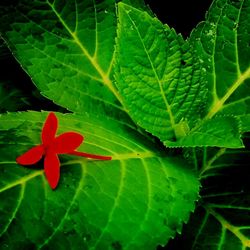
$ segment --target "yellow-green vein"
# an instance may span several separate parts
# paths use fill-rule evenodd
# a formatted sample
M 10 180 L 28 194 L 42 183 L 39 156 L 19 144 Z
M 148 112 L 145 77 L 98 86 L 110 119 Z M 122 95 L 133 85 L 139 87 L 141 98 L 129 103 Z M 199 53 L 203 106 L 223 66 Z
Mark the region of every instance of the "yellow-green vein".
M 127 14 L 132 24 L 138 35 L 140 41 L 142 45 L 147 57 L 151 67 L 154 73 L 154 74 L 159 86 L 161 95 L 163 100 L 166 107 L 166 110 L 169 117 L 172 128 L 176 128 L 174 127 L 176 126 L 174 116 L 172 112 L 171 107 L 169 104 L 165 94 L 164 91 L 162 83 L 160 79 L 153 63 L 146 47 L 137 26 L 136 25 L 130 16 L 128 12 Z
M 198 232 L 197 232 L 195 237 L 193 241 L 193 243 L 191 249 L 196 249 L 194 248 L 197 242 L 199 237 L 202 233 L 202 231 L 206 225 L 207 222 L 209 217 L 209 213 L 207 212 L 206 211 L 205 216 L 200 227 L 199 226 Z
M 205 163 L 204 161 L 204 164 L 200 170 L 199 173 L 200 179 L 204 173 L 208 170 L 212 168 L 212 164 L 220 157 L 225 153 L 227 149 L 225 148 L 220 148 L 212 158 Z
M 213 209 L 208 205 L 203 207 L 207 210 L 207 212 L 217 219 L 217 221 L 219 221 L 222 227 L 222 229 L 228 230 L 229 231 L 237 237 L 241 242 L 244 247 L 250 247 L 250 239 L 246 237 L 246 236 L 242 234 L 239 228 L 239 227 L 234 226 L 229 223 L 226 219 L 219 214 Z
M 21 186 L 19 198 L 18 198 L 16 207 L 13 212 L 7 223 L 0 234 L 0 237 L 6 232 L 11 224 L 17 213 L 22 202 L 24 195 L 26 184 L 27 183 L 21 183 Z
M 149 215 L 150 211 L 152 208 L 152 183 L 150 174 L 149 169 L 149 167 L 147 163 L 144 159 L 139 159 L 141 160 L 141 164 L 143 168 L 145 176 L 145 182 L 147 186 L 147 196 L 144 197 L 147 197 L 146 211 L 144 211 L 144 217 L 141 221 L 141 222 L 137 231 L 138 232 L 134 234 L 133 237 L 130 242 L 129 242 L 124 246 L 123 250 L 129 249 L 129 246 L 131 243 L 136 241 L 136 237 L 138 237 L 139 233 L 143 231 L 143 225 L 147 222 Z
M 116 97 L 118 101 L 122 104 L 122 100 L 117 90 L 113 85 L 112 81 L 110 80 L 109 75 L 106 74 L 100 66 L 96 60 L 96 58 L 90 55 L 86 48 L 83 45 L 79 39 L 77 35 L 77 32 L 73 32 L 62 18 L 58 12 L 55 8 L 53 4 L 52 4 L 47 0 L 47 4 L 51 7 L 52 10 L 55 14 L 58 19 L 68 32 L 71 36 L 74 42 L 75 42 L 82 52 L 87 58 L 102 78 L 103 82 L 111 91 Z
M 238 37 L 237 26 L 234 33 L 235 34 L 234 38 L 235 46 L 235 53 L 236 65 L 237 77 L 238 79 L 241 75 L 241 72 L 239 64 L 239 60 L 238 45 Z M 243 5 L 244 1 L 241 1 L 241 5 L 238 12 L 237 20 L 235 21 L 236 23 L 236 25 L 238 25 L 240 17 L 241 12 Z
M 244 83 L 246 79 L 250 78 L 250 66 L 245 72 L 241 74 L 238 78 L 227 91 L 225 95 L 220 99 L 215 102 L 212 106 L 212 107 L 209 112 L 206 116 L 205 119 L 211 119 L 215 114 L 221 110 L 224 104 L 237 89 Z
M 81 174 L 79 183 L 74 195 L 64 215 L 61 219 L 60 222 L 56 228 L 54 229 L 52 234 L 44 240 L 44 242 L 38 246 L 39 250 L 41 248 L 49 242 L 54 236 L 62 226 L 70 211 L 74 203 L 82 190 L 84 183 L 84 168 L 83 164 L 79 164 L 81 165 Z
M 120 182 L 119 180 L 119 185 L 116 197 L 115 197 L 113 205 L 111 209 L 110 210 L 106 224 L 103 228 L 101 233 L 95 243 L 94 246 L 91 247 L 91 249 L 95 250 L 98 244 L 101 240 L 103 236 L 107 230 L 112 220 L 115 209 L 118 207 L 120 198 L 121 197 L 124 186 L 124 179 L 126 175 L 126 169 L 125 165 L 126 165 L 124 161 L 122 159 L 121 162 L 121 167 L 120 169 L 121 173 Z
M 32 179 L 38 176 L 43 174 L 43 170 L 38 170 L 26 176 L 22 177 L 19 179 L 13 182 L 12 182 L 5 186 L 0 189 L 0 193 L 1 193 L 18 185 L 22 185 L 24 184 L 31 179 Z

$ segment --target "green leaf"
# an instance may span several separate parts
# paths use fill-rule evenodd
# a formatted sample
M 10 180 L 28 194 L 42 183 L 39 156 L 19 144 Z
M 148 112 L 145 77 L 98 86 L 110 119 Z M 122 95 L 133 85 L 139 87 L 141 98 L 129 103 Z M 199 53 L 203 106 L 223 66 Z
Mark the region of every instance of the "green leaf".
M 110 161 L 96 161 L 83 158 L 61 155 L 61 177 L 59 185 L 55 191 L 51 190 L 45 178 L 40 165 L 32 167 L 23 167 L 15 164 L 15 158 L 30 148 L 40 143 L 40 133 L 47 113 L 26 112 L 24 113 L 4 115 L 0 117 L 0 237 L 1 246 L 11 249 L 29 249 L 33 248 L 56 249 L 155 249 L 158 244 L 165 245 L 168 240 L 181 230 L 183 222 L 187 222 L 190 213 L 194 208 L 194 202 L 197 198 L 199 186 L 196 175 L 186 169 L 187 163 L 183 160 L 163 154 L 157 146 L 150 143 L 136 131 L 117 122 L 108 119 L 72 114 L 65 115 L 57 114 L 59 121 L 59 134 L 68 131 L 74 131 L 82 133 L 86 139 L 78 150 L 91 153 L 109 155 L 114 158 Z
M 117 44 L 116 74 L 117 85 L 131 117 L 142 127 L 163 141 L 175 141 L 179 136 L 178 132 L 180 126 L 183 122 L 187 123 L 187 127 L 192 127 L 197 119 L 200 118 L 206 94 L 206 89 L 204 85 L 203 76 L 204 70 L 201 69 L 201 65 L 198 59 L 194 56 L 194 52 L 187 42 L 185 42 L 181 36 L 176 34 L 174 30 L 163 24 L 156 18 L 151 17 L 147 12 L 136 9 L 123 3 L 118 3 L 118 13 L 119 19 Z
M 177 142 L 171 142 L 169 141 L 164 143 L 169 147 L 197 147 L 197 146 L 201 147 L 205 145 L 207 146 L 216 147 L 239 148 L 244 147 L 244 144 L 242 143 L 240 131 L 241 131 L 241 127 L 239 125 L 239 121 L 235 117 L 225 116 L 217 116 L 212 119 L 207 120 L 195 128 L 189 133 L 183 134 Z M 180 133 L 186 129 L 180 126 Z
M 147 11 L 148 13 L 149 14 L 153 16 L 155 16 L 155 14 L 153 13 L 148 5 L 145 5 L 145 4 L 144 0 L 125 0 L 119 1 L 119 0 L 116 2 L 121 2 L 134 7 L 141 10 Z
M 191 42 L 195 45 L 198 52 L 203 58 L 207 71 L 207 76 L 209 91 L 209 99 L 207 107 L 207 113 L 206 118 L 211 118 L 217 114 L 238 115 L 250 114 L 250 97 L 249 93 L 250 89 L 250 48 L 249 44 L 250 36 L 250 0 L 231 1 L 226 0 L 216 0 L 213 3 L 207 15 L 206 21 L 198 25 L 191 35 Z
M 241 128 L 242 132 L 249 132 L 250 130 L 250 114 L 245 115 L 239 116 L 239 117 L 241 121 Z
M 250 137 L 248 133 L 244 139 L 247 149 L 242 149 L 232 150 L 223 148 L 221 149 L 205 150 L 204 157 L 203 166 L 200 170 L 200 177 L 203 188 L 200 194 L 201 196 L 200 204 L 191 218 L 187 226 L 184 227 L 183 236 L 178 237 L 169 244 L 169 249 L 173 250 L 182 249 L 181 247 L 192 250 L 199 249 L 220 250 L 224 249 L 231 250 L 245 250 L 250 248 L 250 219 L 249 215 L 250 205 L 250 189 L 249 180 L 250 176 L 249 167 L 250 152 L 249 147 Z
M 114 47 L 116 32 L 116 15 L 115 0 L 93 1 L 92 0 L 78 1 L 71 0 L 63 2 L 59 0 L 53 1 L 40 1 L 20 0 L 18 4 L 7 4 L 8 8 L 4 5 L 0 7 L 0 26 L 1 34 L 16 57 L 42 94 L 61 106 L 78 113 L 86 112 L 86 110 L 122 117 L 127 117 L 121 104 L 121 99 L 117 90 L 112 81 L 112 74 L 114 54 Z

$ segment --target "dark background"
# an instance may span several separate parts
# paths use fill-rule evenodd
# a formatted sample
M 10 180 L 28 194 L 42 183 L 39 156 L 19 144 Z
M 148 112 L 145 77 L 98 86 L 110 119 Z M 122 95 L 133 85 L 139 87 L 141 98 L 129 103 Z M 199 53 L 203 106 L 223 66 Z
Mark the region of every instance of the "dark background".
M 177 33 L 182 33 L 184 37 L 188 36 L 193 28 L 201 21 L 205 20 L 205 14 L 212 2 L 212 0 L 155 0 L 145 0 L 145 3 L 149 5 L 151 9 L 161 21 L 176 29 Z

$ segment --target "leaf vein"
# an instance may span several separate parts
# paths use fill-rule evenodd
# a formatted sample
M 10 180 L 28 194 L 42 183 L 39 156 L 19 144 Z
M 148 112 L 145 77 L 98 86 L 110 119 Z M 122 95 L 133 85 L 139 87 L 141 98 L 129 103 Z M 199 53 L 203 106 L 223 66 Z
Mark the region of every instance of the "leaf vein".
M 39 245 L 38 248 L 42 248 L 43 246 L 47 245 L 64 224 L 65 220 L 69 214 L 72 207 L 79 195 L 82 190 L 82 189 L 84 182 L 84 174 L 85 170 L 84 169 L 83 162 L 81 162 L 81 174 L 79 183 L 74 195 L 65 213 L 61 219 L 59 224 L 58 225 L 54 230 L 51 235 L 44 240 L 44 242 Z
M 9 219 L 8 223 L 6 225 L 3 229 L 1 233 L 0 232 L 0 237 L 6 232 L 7 232 L 8 229 L 13 221 L 13 220 L 15 217 L 19 209 L 24 197 L 25 187 L 26 187 L 26 183 L 21 183 L 21 188 L 19 197 L 17 201 L 17 204 L 12 214 Z

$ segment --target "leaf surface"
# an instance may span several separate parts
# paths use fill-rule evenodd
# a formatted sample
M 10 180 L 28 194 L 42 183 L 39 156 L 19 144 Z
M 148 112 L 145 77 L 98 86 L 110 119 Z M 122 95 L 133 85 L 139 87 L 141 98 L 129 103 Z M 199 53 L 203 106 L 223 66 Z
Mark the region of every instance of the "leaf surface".
M 201 111 L 206 94 L 206 88 L 202 79 L 204 73 L 198 60 L 193 54 L 192 48 L 185 42 L 181 36 L 176 34 L 174 30 L 163 24 L 157 19 L 151 16 L 146 12 L 122 3 L 118 3 L 118 9 L 119 23 L 118 28 L 116 74 L 117 85 L 124 99 L 130 115 L 139 125 L 163 141 L 175 141 L 178 136 L 177 132 L 179 124 L 184 121 L 191 127 L 194 120 L 199 118 L 199 114 L 198 110 Z
M 168 240 L 181 230 L 183 222 L 187 222 L 190 213 L 194 208 L 194 203 L 197 198 L 199 184 L 195 175 L 186 169 L 187 162 L 164 154 L 157 147 L 149 142 L 136 131 L 117 122 L 110 120 L 98 119 L 91 116 L 63 115 L 58 114 L 59 124 L 59 134 L 68 131 L 75 131 L 83 134 L 85 139 L 78 151 L 113 156 L 112 161 L 102 161 L 90 160 L 73 156 L 61 156 L 61 177 L 59 185 L 55 191 L 51 190 L 45 178 L 41 164 L 29 167 L 18 166 L 15 162 L 15 158 L 34 146 L 40 144 L 40 133 L 47 113 L 28 112 L 24 113 L 4 115 L 0 117 L 0 220 L 0 240 L 1 246 L 7 246 L 11 249 L 21 248 L 62 249 L 126 249 L 155 249 L 158 244 L 165 245 Z
M 226 249 L 233 250 L 246 250 L 250 248 L 250 223 L 249 210 L 250 204 L 249 165 L 250 153 L 249 149 L 250 135 L 246 134 L 244 140 L 246 149 L 212 149 L 204 151 L 203 166 L 200 170 L 201 183 L 203 187 L 200 194 L 201 198 L 200 203 L 190 220 L 187 226 L 184 226 L 183 235 L 170 242 L 169 249 L 174 250 L 181 249 L 185 246 L 186 249 L 195 250 L 205 249 L 218 250 Z
M 241 121 L 241 128 L 242 132 L 248 132 L 250 129 L 250 114 L 246 114 L 248 115 L 243 115 L 239 116 L 239 117 Z
M 207 76 L 209 93 L 206 118 L 211 118 L 217 114 L 238 115 L 242 115 L 249 114 L 250 110 L 250 98 L 249 94 L 250 88 L 250 49 L 249 45 L 250 35 L 250 0 L 234 1 L 217 0 L 213 2 L 207 15 L 206 21 L 201 23 L 193 32 L 191 36 L 191 40 L 195 45 L 200 55 L 203 55 L 203 59 L 207 69 Z
M 114 47 L 116 32 L 116 9 L 114 0 L 96 1 L 89 0 L 85 1 L 77 1 L 71 0 L 63 2 L 59 0 L 51 1 L 36 1 L 22 0 L 17 4 L 10 4 L 6 6 L 0 6 L 1 25 L 0 26 L 1 34 L 16 57 L 22 66 L 32 79 L 34 83 L 41 92 L 45 96 L 61 106 L 77 113 L 90 112 L 106 113 L 110 115 L 115 114 L 121 117 L 125 116 L 124 109 L 121 105 L 121 99 L 118 92 L 113 84 L 112 74 L 114 54 Z
M 239 123 L 239 119 L 231 116 L 217 116 L 204 122 L 195 128 L 185 134 L 185 125 L 180 124 L 179 130 L 182 136 L 180 139 L 175 142 L 167 141 L 165 144 L 169 147 L 204 147 L 202 146 L 217 147 L 238 148 L 245 147 L 241 139 L 241 133 L 243 128 L 245 131 L 245 125 L 242 129 L 242 123 Z

